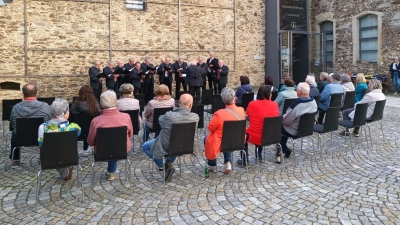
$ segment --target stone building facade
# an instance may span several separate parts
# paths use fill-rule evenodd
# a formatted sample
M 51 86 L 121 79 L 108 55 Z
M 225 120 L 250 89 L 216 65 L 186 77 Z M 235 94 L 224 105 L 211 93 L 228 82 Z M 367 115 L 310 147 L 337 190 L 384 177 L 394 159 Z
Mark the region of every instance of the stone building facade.
M 2 72 L 0 76 L 0 85 L 4 82 L 16 82 L 22 85 L 28 82 L 36 83 L 39 87 L 41 97 L 52 96 L 70 98 L 76 96 L 81 85 L 89 83 L 87 72 L 95 59 L 101 60 L 103 68 L 109 59 L 127 62 L 130 55 L 142 63 L 144 56 L 151 56 L 153 64 L 158 64 L 161 58 L 168 56 L 175 60 L 182 54 L 188 62 L 202 56 L 206 59 L 210 50 L 215 51 L 217 58 L 225 60 L 225 64 L 230 67 L 229 86 L 238 87 L 240 75 L 248 75 L 252 83 L 259 85 L 264 79 L 264 42 L 265 6 L 263 0 L 181 0 L 147 1 L 147 9 L 143 11 L 127 10 L 125 0 L 20 0 L 8 3 L 6 7 L 0 7 L 0 45 Z M 0 98 L 20 98 L 20 91 L 7 89 L 6 85 L 1 85 Z M 257 54 L 261 59 L 254 59 Z

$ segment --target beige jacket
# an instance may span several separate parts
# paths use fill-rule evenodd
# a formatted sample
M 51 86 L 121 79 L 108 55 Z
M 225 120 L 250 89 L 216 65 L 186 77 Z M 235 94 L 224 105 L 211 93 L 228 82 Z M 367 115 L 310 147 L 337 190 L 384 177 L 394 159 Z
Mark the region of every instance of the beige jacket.
M 153 126 L 153 120 L 154 108 L 165 108 L 174 107 L 175 109 L 175 101 L 170 95 L 166 95 L 162 100 L 158 100 L 156 99 L 150 100 L 145 108 L 144 113 L 144 117 L 146 118 L 146 122 L 148 126 L 148 127 L 152 128 Z

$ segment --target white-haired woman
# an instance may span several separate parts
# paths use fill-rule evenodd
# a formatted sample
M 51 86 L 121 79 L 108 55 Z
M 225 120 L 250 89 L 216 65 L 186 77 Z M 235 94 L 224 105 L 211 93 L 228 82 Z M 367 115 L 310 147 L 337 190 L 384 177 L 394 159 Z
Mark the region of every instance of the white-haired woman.
M 139 100 L 135 99 L 133 94 L 134 90 L 134 88 L 132 84 L 126 83 L 124 84 L 122 84 L 119 90 L 120 95 L 121 93 L 121 98 L 117 100 L 117 107 L 118 107 L 120 111 L 135 110 L 139 110 L 140 112 L 140 107 Z M 139 120 L 140 130 L 142 127 L 142 122 L 140 114 L 139 115 Z
M 309 84 L 310 88 L 310 91 L 309 96 L 313 98 L 317 97 L 321 94 L 320 93 L 316 86 L 314 85 L 316 84 L 315 79 L 315 75 L 313 74 L 308 74 L 305 80 L 306 83 Z

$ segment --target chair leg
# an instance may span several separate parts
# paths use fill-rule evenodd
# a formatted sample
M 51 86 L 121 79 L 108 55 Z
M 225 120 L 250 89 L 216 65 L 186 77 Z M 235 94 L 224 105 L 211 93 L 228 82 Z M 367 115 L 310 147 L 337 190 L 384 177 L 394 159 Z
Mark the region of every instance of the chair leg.
M 256 158 L 255 156 L 256 160 L 258 169 L 257 170 L 260 175 L 260 169 L 259 156 L 258 151 L 259 153 L 257 146 L 255 147 L 256 153 Z M 247 163 L 247 158 L 245 158 L 246 162 Z M 249 166 L 247 164 L 246 168 Z M 243 152 L 245 153 L 244 150 Z M 243 159 L 242 162 L 244 161 Z
M 320 135 L 318 132 L 318 137 L 317 146 L 320 152 L 320 155 L 323 162 L 322 146 L 321 148 L 321 145 Z M 317 161 L 317 157 L 315 156 L 315 151 L 314 153 L 315 158 L 316 157 L 316 159 Z
M 37 175 L 37 182 L 36 193 L 36 197 L 35 210 L 37 210 L 37 208 L 39 200 L 39 195 L 41 187 L 41 176 L 42 170 L 40 170 Z
M 365 126 L 362 126 L 361 128 L 364 132 L 363 131 L 364 134 L 363 135 L 365 136 L 367 144 L 367 147 L 369 147 L 368 137 Z M 368 126 L 369 128 L 369 125 Z M 372 146 L 372 143 L 371 144 Z
M 242 154 L 243 154 L 244 160 L 247 160 L 247 156 L 245 151 L 243 150 L 241 150 Z M 249 178 L 248 165 L 246 166 L 247 176 L 247 180 L 249 180 Z M 232 160 L 233 158 L 233 151 L 232 153 Z M 233 166 L 233 163 L 232 164 Z
M 79 173 L 77 173 L 77 178 L 79 183 L 80 182 L 81 189 L 82 195 L 82 202 L 84 202 L 84 194 L 83 183 L 83 179 L 81 180 L 80 181 L 81 177 L 80 177 L 82 173 L 82 169 L 80 165 L 81 164 L 78 164 L 77 169 L 77 171 L 79 171 Z M 79 167 L 79 170 L 78 169 Z
M 310 136 L 312 144 L 313 150 L 315 152 L 314 144 L 312 136 Z
M 197 187 L 198 183 L 197 174 L 196 168 L 196 165 L 194 161 L 193 162 L 193 157 L 196 157 L 197 158 L 195 154 L 192 154 L 190 157 L 193 165 L 194 167 L 194 171 L 195 177 L 194 177 L 196 185 Z
M 337 144 L 338 142 L 337 147 L 338 151 L 340 152 L 339 141 L 339 130 L 335 130 L 337 131 L 336 140 L 337 138 Z
M 349 137 L 348 135 L 350 144 L 352 154 L 354 154 L 354 152 L 352 146 L 351 138 L 351 134 L 349 132 Z
M 373 144 L 370 130 L 370 126 L 371 125 L 367 124 L 368 128 L 368 133 L 370 138 L 371 148 L 372 150 Z M 366 136 L 368 135 L 366 134 L 365 134 Z
M 129 185 L 130 195 L 132 195 L 131 178 L 130 174 L 131 168 L 130 161 L 127 157 L 125 164 L 125 181 L 126 181 L 128 177 L 129 182 Z M 128 162 L 129 167 L 129 171 L 127 171 L 126 163 L 127 164 Z
M 129 159 L 125 160 L 125 166 L 124 164 L 125 170 L 125 182 L 126 182 L 128 177 L 127 174 L 127 160 Z
M 14 147 L 12 150 L 10 162 L 11 166 L 10 164 L 10 170 L 11 168 L 10 172 L 12 172 L 13 165 L 14 159 L 14 152 L 17 147 Z M 21 164 L 21 159 L 20 162 Z
M 181 165 L 182 157 L 178 157 L 179 161 L 179 165 L 180 175 L 181 177 L 182 168 L 181 170 Z
M 93 185 L 94 179 L 94 163 L 95 165 L 94 161 L 91 166 L 91 192 L 89 196 L 90 201 L 92 199 L 93 191 L 94 193 L 93 187 L 94 189 Z
M 300 154 L 302 154 L 303 141 L 303 137 L 301 140 L 301 150 Z
M 165 186 L 166 184 L 165 179 L 166 175 L 166 171 L 165 162 L 164 163 L 165 159 L 163 156 L 163 172 L 164 176 L 163 177 L 163 182 Z M 154 156 L 153 154 L 153 158 L 154 160 Z
M 383 138 L 384 142 L 385 140 L 385 138 L 383 130 L 382 122 L 380 120 L 379 123 L 380 121 L 381 130 Z

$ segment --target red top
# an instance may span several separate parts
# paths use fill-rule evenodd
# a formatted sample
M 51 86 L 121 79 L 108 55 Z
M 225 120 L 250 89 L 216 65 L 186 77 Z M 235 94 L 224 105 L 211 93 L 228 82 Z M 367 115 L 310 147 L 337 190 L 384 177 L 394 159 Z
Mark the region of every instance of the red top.
M 276 102 L 269 100 L 258 100 L 254 101 L 251 101 L 248 106 L 247 111 L 247 115 L 249 116 L 250 124 L 249 128 L 245 132 L 249 134 L 249 138 L 248 142 L 257 145 L 261 144 L 263 128 L 264 124 L 264 118 L 269 117 L 276 117 L 280 115 L 279 108 L 278 104 Z

